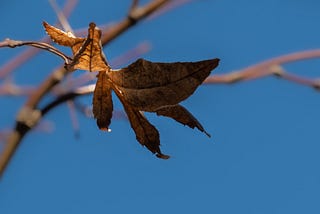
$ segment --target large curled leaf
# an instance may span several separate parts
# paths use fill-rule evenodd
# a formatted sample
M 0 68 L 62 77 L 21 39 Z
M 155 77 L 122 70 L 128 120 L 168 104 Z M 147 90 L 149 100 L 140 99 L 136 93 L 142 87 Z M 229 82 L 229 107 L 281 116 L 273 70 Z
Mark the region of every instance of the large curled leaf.
M 157 63 L 151 62 L 143 59 L 139 59 L 127 67 L 119 70 L 113 70 L 108 73 L 114 84 L 116 84 L 126 100 L 132 105 L 138 109 L 144 111 L 148 111 L 152 112 L 163 106 L 171 105 L 175 105 L 187 98 L 195 91 L 197 87 L 201 84 L 214 68 L 218 65 L 219 59 L 206 60 L 202 61 L 194 62 Z
M 102 50 L 101 40 L 101 31 L 94 23 L 90 23 L 88 30 L 88 37 L 86 38 L 76 37 L 70 32 L 67 33 L 59 29 L 52 26 L 45 22 L 43 22 L 46 31 L 52 40 L 58 44 L 66 46 L 71 47 L 73 54 L 75 62 L 74 69 L 78 69 L 90 71 L 98 71 L 109 70 L 110 68 L 106 60 L 106 58 Z
M 172 106 L 165 106 L 160 108 L 156 110 L 157 115 L 159 115 L 169 117 L 184 125 L 186 125 L 190 127 L 191 128 L 195 128 L 195 127 L 200 130 L 200 131 L 205 133 L 209 138 L 210 136 L 210 134 L 206 132 L 202 125 L 200 123 L 187 109 L 180 105 L 176 105 Z
M 93 112 L 94 118 L 96 118 L 99 129 L 108 131 L 109 130 L 109 126 L 111 122 L 113 107 L 111 92 L 111 90 L 110 81 L 108 81 L 108 77 L 105 71 L 101 71 L 97 76 L 98 79 L 95 88 L 93 96 Z

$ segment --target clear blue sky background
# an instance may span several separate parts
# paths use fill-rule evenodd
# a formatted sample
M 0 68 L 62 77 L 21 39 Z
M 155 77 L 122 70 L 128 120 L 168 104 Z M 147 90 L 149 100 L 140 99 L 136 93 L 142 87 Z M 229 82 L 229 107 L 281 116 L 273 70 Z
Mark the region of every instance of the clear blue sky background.
M 80 126 L 80 138 L 75 140 L 67 107 L 62 105 L 47 115 L 46 119 L 55 123 L 55 131 L 51 133 L 31 132 L 24 140 L 0 183 L 0 214 L 34 213 L 60 214 L 105 213 L 217 213 L 222 214 L 245 213 L 309 213 L 320 213 L 320 157 L 319 124 L 320 94 L 312 89 L 270 77 L 258 80 L 231 85 L 221 85 L 201 86 L 193 96 L 183 103 L 202 123 L 213 137 L 209 138 L 195 130 L 184 127 L 169 119 L 149 115 L 150 121 L 158 127 L 161 135 L 162 150 L 173 157 L 167 161 L 159 160 L 137 142 L 128 122 L 123 120 L 113 120 L 111 133 L 99 132 L 94 121 L 79 114 Z M 297 51 L 318 48 L 320 43 L 320 2 L 315 0 L 272 0 L 266 1 L 244 0 L 197 0 L 153 20 L 143 22 L 120 37 L 104 49 L 108 59 L 113 59 L 143 41 L 150 41 L 153 49 L 142 57 L 155 61 L 194 61 L 217 57 L 221 58 L 221 65 L 212 73 L 225 73 L 242 68 L 272 57 Z M 37 40 L 45 35 L 41 23 L 43 19 L 54 24 L 55 16 L 47 1 L 37 0 L 26 3 L 14 0 L 2 0 L 0 10 L 0 39 L 7 38 Z M 119 20 L 126 15 L 130 0 L 86 1 L 80 0 L 69 21 L 74 28 L 82 28 L 92 21 L 101 24 Z M 14 78 L 18 83 L 38 84 L 61 60 L 45 52 L 15 72 Z M 2 109 L 0 127 L 7 128 L 13 125 L 13 117 L 25 100 L 8 97 L 0 99 Z M 320 60 L 310 60 L 291 64 L 286 67 L 289 71 L 312 77 L 319 76 Z M 0 64 L 17 54 L 20 50 L 0 49 Z M 91 95 L 81 99 L 83 103 L 91 104 Z M 115 109 L 122 109 L 117 101 Z

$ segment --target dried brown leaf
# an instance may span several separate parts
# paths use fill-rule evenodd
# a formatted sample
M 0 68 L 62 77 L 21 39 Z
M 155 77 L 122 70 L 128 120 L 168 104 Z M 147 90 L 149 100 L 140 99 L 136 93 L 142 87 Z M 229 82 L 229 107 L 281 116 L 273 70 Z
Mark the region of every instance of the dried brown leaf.
M 43 22 L 46 31 L 53 41 L 60 45 L 71 47 L 73 54 L 75 62 L 74 69 L 78 69 L 90 71 L 100 71 L 109 70 L 110 68 L 106 60 L 106 58 L 102 50 L 101 39 L 101 31 L 94 23 L 90 23 L 88 30 L 88 35 L 87 39 L 85 38 L 76 37 L 70 32 L 67 33 L 59 29 L 52 26 L 45 22 Z
M 200 131 L 205 133 L 208 137 L 211 137 L 209 133 L 208 134 L 200 123 L 187 109 L 180 105 L 175 105 L 173 106 L 165 106 L 160 108 L 155 111 L 157 114 L 158 115 L 169 117 L 184 125 L 186 125 L 190 127 L 191 128 L 195 128 L 195 127 L 200 130 Z
M 143 59 L 139 59 L 127 67 L 119 70 L 114 70 L 108 73 L 108 74 L 115 85 L 116 84 L 126 100 L 128 102 L 136 108 L 143 111 L 148 111 L 152 112 L 161 107 L 169 105 L 175 105 L 189 97 L 219 63 L 219 59 L 206 60 L 202 61 L 194 62 L 157 63 L 151 62 Z
M 93 96 L 93 114 L 95 119 L 96 117 L 98 127 L 102 130 L 107 131 L 109 130 L 109 126 L 111 122 L 112 115 L 113 109 L 113 105 L 111 91 L 110 81 L 108 81 L 108 77 L 105 71 L 101 71 L 97 76 L 98 79 L 95 88 Z
M 45 30 L 52 40 L 56 43 L 60 45 L 71 47 L 77 45 L 75 44 L 80 44 L 81 47 L 81 45 L 85 40 L 85 38 L 76 37 L 70 32 L 65 32 L 51 25 L 44 21 L 43 24 Z

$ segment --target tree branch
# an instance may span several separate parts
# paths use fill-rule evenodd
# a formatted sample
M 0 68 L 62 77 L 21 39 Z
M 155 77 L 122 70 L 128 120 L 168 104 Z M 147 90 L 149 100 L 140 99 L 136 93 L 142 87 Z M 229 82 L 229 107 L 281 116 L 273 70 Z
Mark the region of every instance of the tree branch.
M 240 81 L 244 81 L 251 80 L 264 77 L 269 76 L 274 74 L 274 72 L 271 68 L 274 66 L 282 65 L 288 63 L 308 59 L 316 58 L 320 58 L 320 49 L 313 50 L 309 50 L 300 52 L 297 52 L 277 57 L 270 59 L 238 71 L 231 72 L 226 74 L 216 75 L 209 76 L 205 81 L 204 84 L 218 84 L 235 83 Z

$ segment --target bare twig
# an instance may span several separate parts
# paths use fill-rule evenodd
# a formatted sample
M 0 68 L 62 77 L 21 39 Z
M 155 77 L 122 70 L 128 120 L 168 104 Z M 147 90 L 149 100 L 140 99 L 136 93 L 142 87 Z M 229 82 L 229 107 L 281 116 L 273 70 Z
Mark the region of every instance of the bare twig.
M 53 9 L 57 15 L 57 17 L 59 21 L 59 22 L 65 31 L 70 32 L 74 33 L 73 32 L 72 29 L 68 21 L 67 20 L 66 16 L 64 15 L 63 11 L 61 11 L 55 0 L 49 0 L 50 3 Z M 78 2 L 76 1 L 74 0 L 74 2 Z
M 285 80 L 287 80 L 296 83 L 300 85 L 304 85 L 318 90 L 320 89 L 320 80 L 318 79 L 311 79 L 299 76 L 288 72 L 284 70 L 282 66 L 272 66 L 270 69 L 273 73 L 276 76 Z
M 76 113 L 75 104 L 73 100 L 68 100 L 67 103 L 72 124 L 72 125 L 74 132 L 75 137 L 78 138 L 80 134 L 80 128 L 78 119 Z
M 214 75 L 210 76 L 205 80 L 204 84 L 218 84 L 235 83 L 239 81 L 245 81 L 260 78 L 274 74 L 274 72 L 271 68 L 274 66 L 281 65 L 296 61 L 315 58 L 320 58 L 320 49 L 314 49 L 316 50 L 311 50 L 293 53 L 273 58 L 254 65 L 238 71 L 231 72 L 226 74 Z
M 137 46 L 121 55 L 111 60 L 110 63 L 111 64 L 113 68 L 115 68 L 119 67 L 125 63 L 130 61 L 136 59 L 147 52 L 150 51 L 151 47 L 151 45 L 149 42 L 145 41 L 137 45 Z
M 6 81 L 0 85 L 0 96 L 6 95 L 7 96 L 21 96 L 30 95 L 35 89 L 35 87 L 29 86 L 23 86 L 17 85 L 14 83 L 10 81 Z
M 2 66 L 1 65 L 0 72 L 0 79 L 2 79 L 6 77 L 15 69 L 22 65 L 32 57 L 34 56 L 41 51 L 41 49 L 37 49 L 29 47 L 30 48 L 28 48 L 12 59 L 10 60 Z M 48 43 L 50 42 L 50 39 L 47 37 L 43 39 L 41 39 L 41 42 Z
M 20 41 L 8 39 L 3 40 L 5 41 L 0 42 L 0 48 L 4 47 L 8 47 L 13 48 L 21 46 L 30 46 L 45 50 L 50 52 L 62 58 L 65 62 L 65 64 L 70 64 L 72 60 L 73 59 L 67 56 L 62 52 L 49 44 L 41 42 L 29 41 Z
M 132 3 L 129 9 L 128 15 L 129 14 L 137 8 L 139 3 L 139 0 L 132 0 Z
M 169 11 L 181 6 L 185 4 L 189 3 L 193 1 L 197 1 L 195 0 L 173 0 L 168 4 L 167 4 L 159 10 L 158 10 L 150 16 L 149 15 L 148 20 L 150 20 L 155 18 L 168 12 Z
M 167 3 L 171 2 L 171 0 L 154 0 L 145 6 L 141 7 L 134 8 L 136 9 L 130 13 L 127 18 L 118 23 L 113 27 L 107 31 L 103 32 L 102 39 L 101 37 L 102 44 L 105 44 L 110 42 L 125 31 L 126 30 L 134 25 L 139 21 L 145 18 L 154 12 L 159 9 Z

